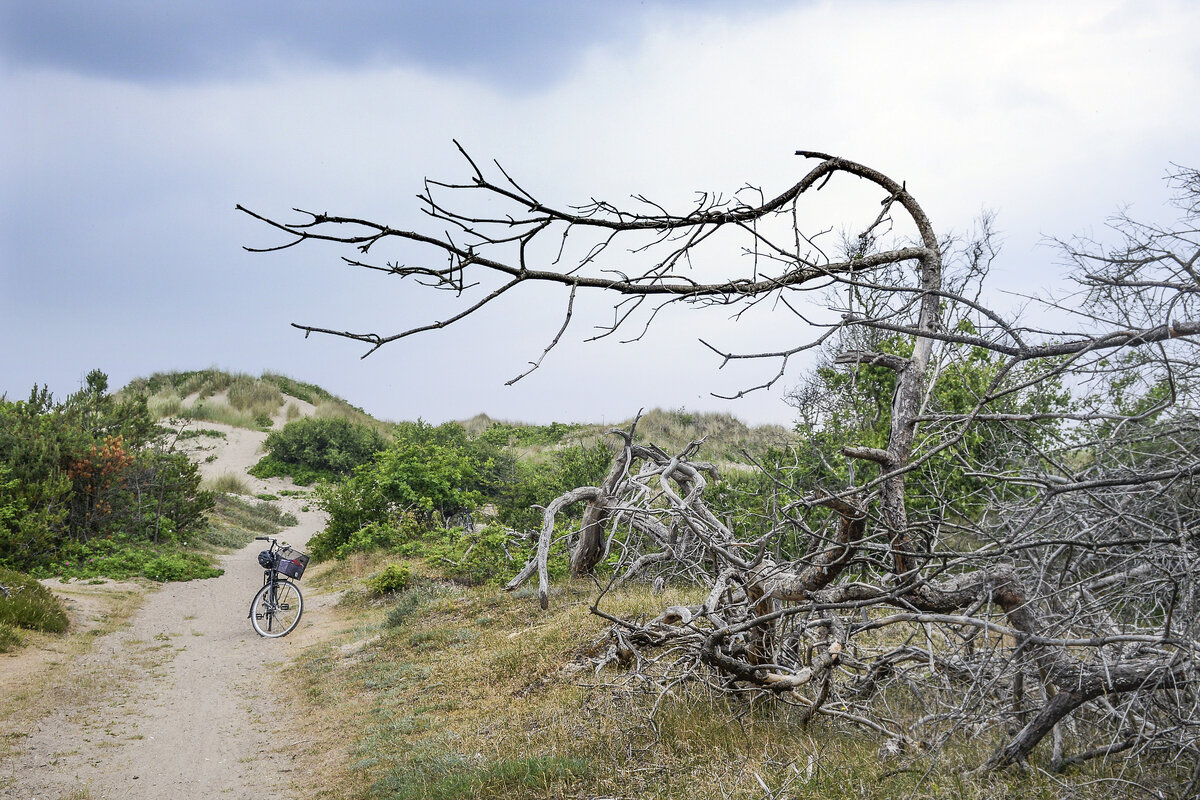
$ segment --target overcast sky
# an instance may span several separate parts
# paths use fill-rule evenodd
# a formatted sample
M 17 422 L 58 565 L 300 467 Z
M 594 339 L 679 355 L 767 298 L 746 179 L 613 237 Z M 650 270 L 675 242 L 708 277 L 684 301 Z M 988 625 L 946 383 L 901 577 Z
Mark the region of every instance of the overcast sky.
M 256 374 L 268 369 L 315 382 L 386 419 L 458 420 L 479 413 L 531 422 L 620 420 L 645 407 L 728 410 L 751 422 L 791 422 L 783 391 L 800 380 L 800 363 L 774 389 L 733 403 L 711 398 L 768 377 L 772 368 L 726 371 L 697 338 L 743 350 L 785 346 L 807 335 L 791 319 L 762 314 L 737 326 L 685 308 L 663 318 L 642 342 L 583 344 L 597 318 L 575 327 L 539 371 L 512 387 L 502 385 L 538 356 L 561 323 L 561 298 L 518 299 L 464 326 L 398 342 L 361 361 L 362 346 L 345 340 L 302 336 L 289 322 L 385 333 L 440 318 L 447 308 L 393 279 L 345 268 L 334 249 L 313 247 L 255 256 L 241 246 L 278 244 L 271 232 L 233 210 L 236 203 L 284 217 L 292 206 L 372 218 L 400 227 L 423 226 L 414 197 L 424 177 L 464 178 L 452 138 L 483 160 L 495 158 L 541 198 L 562 204 L 643 194 L 684 209 L 694 190 L 731 192 L 748 183 L 777 193 L 806 169 L 795 149 L 822 150 L 867 163 L 906 183 L 943 233 L 968 230 L 983 209 L 995 210 L 1005 246 L 994 270 L 996 290 L 1035 292 L 1056 286 L 1061 272 L 1043 236 L 1102 235 L 1105 218 L 1130 205 L 1134 214 L 1159 219 L 1169 195 L 1162 179 L 1172 163 L 1200 165 L 1200 2 L 1173 2 L 641 2 L 244 2 L 0 1 L 0 393 L 20 399 L 38 382 L 65 396 L 98 366 L 116 386 L 152 372 L 217 367 Z

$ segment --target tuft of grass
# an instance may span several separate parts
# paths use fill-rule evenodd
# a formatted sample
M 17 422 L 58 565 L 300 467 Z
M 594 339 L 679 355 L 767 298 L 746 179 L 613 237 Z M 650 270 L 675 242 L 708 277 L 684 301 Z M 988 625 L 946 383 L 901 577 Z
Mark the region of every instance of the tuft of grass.
M 184 409 L 182 398 L 174 392 L 169 392 L 148 398 L 147 404 L 150 414 L 154 417 L 160 419 L 174 417 L 180 417 L 184 415 Z
M 13 651 L 24 645 L 24 639 L 17 628 L 7 623 L 0 623 L 0 653 L 5 653 Z
M 203 488 L 219 493 L 242 495 L 251 495 L 251 490 L 246 480 L 236 473 L 226 472 L 217 477 L 205 482 Z
M 256 417 L 264 415 L 270 417 L 283 403 L 283 397 L 278 385 L 265 380 L 252 378 L 243 374 L 234 378 L 227 390 L 228 404 L 237 410 L 246 412 Z
M 387 628 L 399 628 L 415 614 L 441 600 L 462 595 L 462 589 L 454 585 L 425 580 L 419 580 L 399 595 L 395 603 L 388 612 L 384 623 Z
M 64 607 L 52 593 L 30 576 L 0 566 L 0 583 L 8 592 L 7 596 L 0 592 L 0 625 L 61 634 L 68 626 L 68 619 Z M 11 641 L 15 638 L 10 634 L 7 638 Z
M 270 425 L 269 417 L 265 425 L 261 415 L 235 409 L 227 403 L 214 399 L 199 399 L 191 406 L 185 409 L 182 414 L 186 418 L 222 423 L 227 425 L 255 430 L 261 430 Z

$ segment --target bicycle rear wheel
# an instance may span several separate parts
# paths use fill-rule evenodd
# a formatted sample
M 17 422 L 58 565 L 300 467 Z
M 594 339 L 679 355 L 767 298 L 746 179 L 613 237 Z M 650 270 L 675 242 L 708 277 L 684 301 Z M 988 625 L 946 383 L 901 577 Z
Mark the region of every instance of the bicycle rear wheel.
M 299 589 L 295 584 L 287 581 L 278 581 L 265 584 L 254 597 L 251 612 L 251 618 L 254 629 L 262 637 L 275 638 L 285 636 L 295 628 L 300 620 L 303 609 L 303 599 Z

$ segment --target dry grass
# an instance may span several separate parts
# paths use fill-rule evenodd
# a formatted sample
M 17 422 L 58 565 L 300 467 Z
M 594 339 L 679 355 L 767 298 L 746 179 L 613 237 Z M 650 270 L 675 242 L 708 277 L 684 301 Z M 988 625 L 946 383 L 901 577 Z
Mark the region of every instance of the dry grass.
M 99 624 L 90 624 L 84 618 L 73 615 L 71 628 L 64 635 L 24 631 L 25 647 L 19 654 L 4 657 L 0 669 L 4 672 L 3 692 L 0 696 L 0 727 L 7 731 L 24 731 L 56 710 L 76 706 L 82 711 L 122 684 L 124 676 L 112 670 L 110 664 L 99 664 L 88 670 L 72 674 L 72 667 L 78 657 L 90 651 L 98 639 L 126 626 L 143 602 L 144 593 L 120 584 L 59 586 L 55 591 L 81 603 L 86 600 L 89 605 L 99 605 L 90 615 L 99 617 Z M 23 746 L 19 738 L 1 737 L 0 742 L 0 760 L 7 758 L 13 750 Z
M 699 686 L 677 686 L 660 700 L 658 686 L 633 682 L 623 670 L 607 669 L 596 676 L 587 657 L 606 626 L 588 610 L 594 589 L 581 583 L 556 592 L 549 612 L 539 612 L 533 599 L 427 581 L 388 601 L 372 601 L 361 588 L 361 580 L 382 565 L 365 557 L 334 565 L 316 582 L 348 591 L 336 609 L 346 628 L 340 641 L 310 648 L 291 670 L 315 728 L 300 782 L 313 798 L 527 798 L 592 797 L 710 800 L 775 797 L 824 799 L 893 797 L 979 799 L 1003 796 L 1018 798 L 1097 797 L 1118 784 L 1089 784 L 1103 776 L 1097 772 L 1076 773 L 1061 780 L 1037 772 L 978 775 L 971 771 L 992 750 L 993 741 L 965 741 L 934 759 L 920 752 L 883 760 L 878 738 L 840 721 L 822 717 L 802 729 L 793 708 L 778 702 L 750 702 L 713 694 Z M 676 591 L 657 596 L 637 588 L 612 596 L 608 606 L 624 613 L 656 614 L 667 604 L 695 601 L 694 592 Z
M 202 489 L 230 494 L 245 495 L 251 494 L 250 486 L 242 475 L 234 472 L 226 472 L 210 480 L 202 481 Z

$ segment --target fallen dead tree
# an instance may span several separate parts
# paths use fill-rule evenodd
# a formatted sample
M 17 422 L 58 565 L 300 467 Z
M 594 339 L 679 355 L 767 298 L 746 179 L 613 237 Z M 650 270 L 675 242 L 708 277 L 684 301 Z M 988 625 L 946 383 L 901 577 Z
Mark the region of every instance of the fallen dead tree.
M 605 509 L 609 549 L 619 535 L 624 552 L 613 561 L 611 581 L 592 610 L 613 623 L 610 646 L 600 662 L 647 666 L 669 651 L 673 666 L 656 674 L 659 681 L 700 680 L 721 691 L 771 693 L 799 706 L 805 722 L 817 713 L 853 722 L 882 734 L 893 747 L 937 748 L 956 732 L 1005 736 L 986 766 L 1000 767 L 1024 761 L 1042 740 L 1053 734 L 1052 769 L 1061 770 L 1094 758 L 1135 750 L 1147 757 L 1194 754 L 1200 646 L 1193 617 L 1166 631 L 1159 615 L 1121 610 L 1129 594 L 1110 590 L 1130 579 L 1096 561 L 1055 577 L 1073 588 L 1042 593 L 1038 560 L 1023 560 L 1019 553 L 1039 550 L 1025 537 L 982 554 L 923 553 L 920 564 L 905 574 L 868 572 L 860 568 L 889 550 L 888 536 L 872 532 L 881 522 L 860 505 L 832 495 L 810 498 L 794 511 L 828 509 L 823 527 L 808 529 L 809 547 L 783 563 L 769 556 L 781 527 L 753 541 L 741 541 L 706 507 L 704 493 L 713 465 L 689 461 L 693 447 L 673 458 L 654 447 L 633 444 L 631 432 L 619 432 L 625 444 L 604 486 L 568 492 L 547 506 L 539 553 L 507 587 L 513 590 L 536 572 L 542 574 L 539 596 L 546 605 L 545 566 L 557 514 L 575 501 Z M 606 611 L 603 599 L 612 586 L 639 576 L 669 576 L 705 586 L 705 600 L 695 605 L 669 607 L 651 621 L 624 618 Z M 922 699 L 928 713 L 913 722 L 881 711 L 880 697 L 897 686 Z M 1178 553 L 1175 569 L 1186 571 L 1197 553 L 1196 536 L 1171 541 Z M 1119 540 L 1080 542 L 1095 552 L 1127 546 Z M 780 526 L 806 526 L 800 516 L 779 520 Z
M 865 165 L 823 153 L 799 151 L 812 166 L 797 182 L 773 197 L 748 187 L 732 195 L 705 193 L 682 214 L 637 195 L 630 209 L 597 199 L 566 207 L 543 201 L 497 166 L 484 170 L 464 152 L 470 173 L 463 183 L 427 182 L 421 198 L 426 215 L 446 231 L 426 233 L 359 218 L 306 212 L 294 223 L 243 210 L 288 238 L 273 251 L 321 240 L 354 247 L 352 266 L 465 298 L 465 308 L 449 317 L 384 335 L 297 324 L 300 330 L 362 341 L 371 351 L 409 336 L 450 326 L 529 286 L 563 292 L 563 322 L 524 378 L 561 342 L 576 314 L 576 296 L 589 292 L 617 298 L 596 339 L 650 324 L 677 305 L 718 306 L 737 316 L 769 300 L 789 341 L 751 353 L 726 352 L 704 342 L 725 363 L 749 358 L 774 361 L 779 372 L 743 393 L 777 384 L 797 354 L 837 346 L 827 367 L 847 376 L 803 400 L 816 452 L 798 453 L 792 474 L 772 475 L 785 499 L 751 524 L 729 525 L 706 502 L 714 471 L 690 449 L 671 455 L 622 433 L 623 446 L 602 486 L 576 488 L 547 504 L 537 553 L 509 588 L 538 574 L 540 602 L 548 604 L 548 560 L 562 509 L 584 502 L 584 519 L 571 536 L 571 569 L 577 574 L 604 572 L 616 583 L 641 578 L 695 585 L 700 599 L 645 621 L 609 613 L 602 591 L 594 611 L 612 622 L 612 657 L 638 671 L 654 660 L 666 680 L 700 680 L 721 691 L 770 695 L 798 706 L 803 722 L 819 714 L 854 721 L 896 743 L 937 749 L 954 737 L 993 737 L 997 746 L 981 766 L 995 768 L 1023 762 L 1047 737 L 1054 770 L 1112 756 L 1129 765 L 1168 765 L 1186 776 L 1185 795 L 1200 789 L 1200 709 L 1196 564 L 1200 505 L 1193 483 L 1200 474 L 1200 361 L 1193 337 L 1200 335 L 1200 181 L 1195 170 L 1176 170 L 1182 220 L 1172 228 L 1115 220 L 1118 244 L 1060 243 L 1079 287 L 1074 296 L 1043 308 L 1055 327 L 1032 326 L 986 305 L 981 287 L 994 254 L 989 227 L 964 242 L 941 237 L 906 184 Z M 868 200 L 839 243 L 829 241 L 819 193 L 831 184 Z M 367 260 L 386 245 L 432 250 L 437 259 Z M 863 383 L 875 387 L 872 404 L 827 402 L 853 394 Z M 915 720 L 888 707 L 897 692 L 919 711 Z

